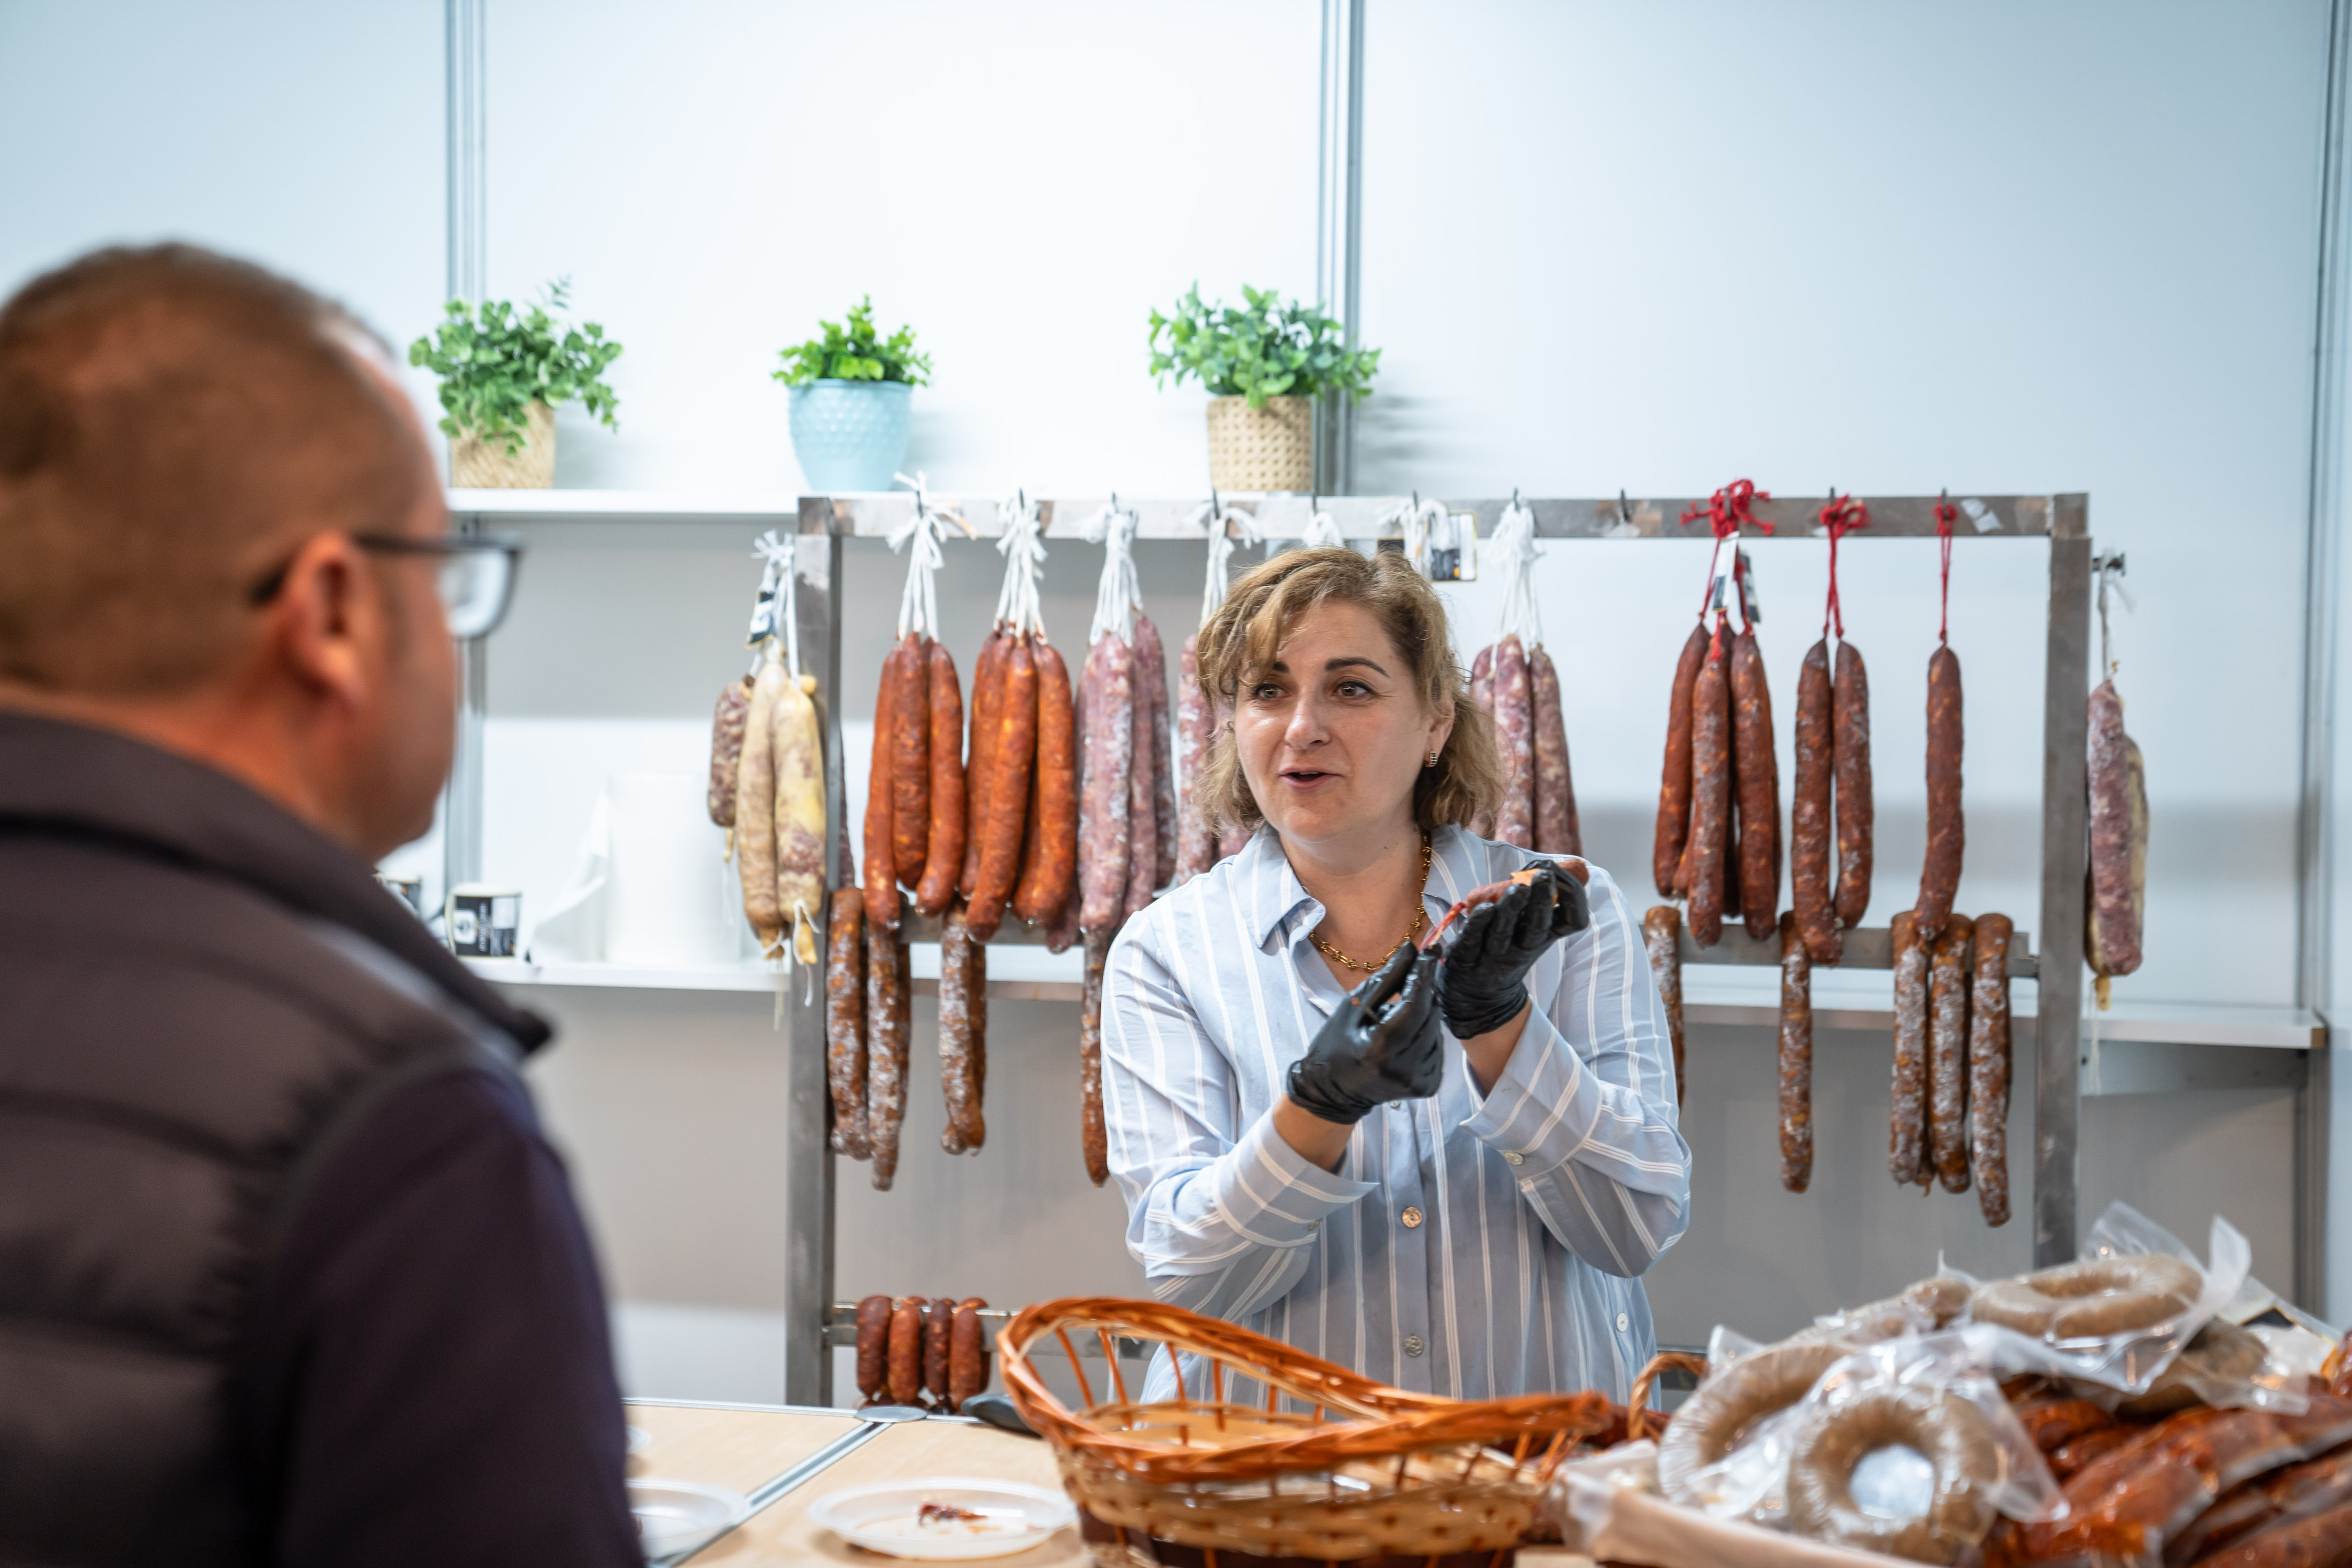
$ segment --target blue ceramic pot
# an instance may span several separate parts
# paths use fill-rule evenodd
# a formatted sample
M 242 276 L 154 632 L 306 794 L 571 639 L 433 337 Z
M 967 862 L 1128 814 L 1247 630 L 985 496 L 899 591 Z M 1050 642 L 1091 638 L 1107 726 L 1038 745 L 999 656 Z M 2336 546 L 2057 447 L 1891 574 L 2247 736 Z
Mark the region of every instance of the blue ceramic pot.
M 817 493 L 889 490 L 902 461 L 909 433 L 911 384 L 900 383 L 820 379 L 791 388 L 790 427 L 797 458 L 807 484 Z

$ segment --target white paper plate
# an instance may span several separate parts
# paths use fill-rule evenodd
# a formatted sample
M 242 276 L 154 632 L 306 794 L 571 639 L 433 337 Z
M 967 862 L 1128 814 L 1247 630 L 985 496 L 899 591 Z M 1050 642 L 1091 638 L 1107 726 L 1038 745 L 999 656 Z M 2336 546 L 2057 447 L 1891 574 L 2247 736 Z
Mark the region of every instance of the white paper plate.
M 1076 1510 L 1061 1492 L 1014 1483 L 977 1479 L 944 1477 L 887 1482 L 835 1491 L 818 1500 L 810 1510 L 811 1520 L 859 1547 L 884 1555 L 927 1561 L 966 1561 L 1010 1556 L 1045 1543 L 1055 1531 L 1076 1522 Z M 910 1523 L 919 1507 L 927 1502 L 945 1504 L 985 1514 L 1013 1527 L 1002 1533 L 915 1532 Z
M 686 1480 L 643 1478 L 627 1482 L 632 1510 L 637 1522 L 645 1552 L 649 1561 L 698 1548 L 720 1532 L 750 1517 L 749 1502 L 742 1494 L 725 1489 Z

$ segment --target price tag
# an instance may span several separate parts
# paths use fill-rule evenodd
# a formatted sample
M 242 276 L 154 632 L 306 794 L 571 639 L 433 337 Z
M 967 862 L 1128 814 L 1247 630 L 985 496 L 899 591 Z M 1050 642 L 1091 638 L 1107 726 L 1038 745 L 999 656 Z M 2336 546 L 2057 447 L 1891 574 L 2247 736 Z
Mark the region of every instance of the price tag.
M 1474 510 L 1446 511 L 1443 522 L 1433 522 L 1429 551 L 1429 579 L 1433 582 L 1466 582 L 1477 580 L 1476 516 Z

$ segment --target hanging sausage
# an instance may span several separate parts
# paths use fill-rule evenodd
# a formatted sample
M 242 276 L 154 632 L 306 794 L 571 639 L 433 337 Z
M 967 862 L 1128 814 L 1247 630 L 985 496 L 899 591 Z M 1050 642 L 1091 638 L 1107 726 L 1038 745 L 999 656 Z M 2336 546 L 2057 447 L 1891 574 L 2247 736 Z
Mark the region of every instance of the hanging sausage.
M 1953 907 L 1962 869 L 1965 843 L 1965 823 L 1962 804 L 1963 717 L 1960 662 L 1948 645 L 1948 591 L 1953 529 L 1959 513 L 1948 500 L 1939 500 L 1933 510 L 1940 549 L 1940 603 L 1938 647 L 1929 659 L 1927 711 L 1927 848 L 1915 914 L 1920 930 L 1929 938 L 1941 930 Z
M 1207 823 L 1198 788 L 1222 721 L 1220 707 L 1199 685 L 1196 632 L 1186 637 L 1181 649 L 1176 730 L 1176 760 L 1181 769 L 1176 882 L 1203 873 L 1229 852 Z M 1237 541 L 1255 542 L 1261 539 L 1254 515 L 1222 504 L 1213 498 L 1192 517 L 1209 534 L 1201 624 L 1205 626 L 1226 597 L 1231 555 Z
M 1843 956 L 1843 931 L 1858 925 L 1868 904 L 1872 832 L 1867 689 L 1860 654 L 1844 638 L 1837 577 L 1837 547 L 1843 535 L 1869 524 L 1867 506 L 1853 498 L 1832 496 L 1819 515 L 1829 542 L 1828 585 L 1822 638 L 1807 653 L 1801 667 L 1794 732 L 1794 790 L 1790 823 L 1790 895 L 1801 935 L 1812 963 L 1835 965 Z
M 2134 973 L 2141 964 L 2149 818 L 2142 753 L 2124 728 L 2124 704 L 2112 679 L 2117 667 L 2112 656 L 2108 598 L 2111 574 L 2121 570 L 2121 557 L 2097 561 L 2102 680 L 2090 696 L 2087 730 L 2088 828 L 2091 847 L 2086 892 L 2086 957 L 2094 974 L 2097 1005 L 2103 1012 L 2111 1005 L 2111 978 Z

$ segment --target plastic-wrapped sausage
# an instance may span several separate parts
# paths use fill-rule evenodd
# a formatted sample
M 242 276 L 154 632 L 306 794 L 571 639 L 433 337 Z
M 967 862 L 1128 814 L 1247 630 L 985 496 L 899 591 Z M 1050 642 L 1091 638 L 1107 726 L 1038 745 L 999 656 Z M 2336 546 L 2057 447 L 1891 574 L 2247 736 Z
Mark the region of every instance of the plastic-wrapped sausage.
M 1927 845 L 1916 914 L 1922 931 L 1939 931 L 1950 912 L 1961 873 L 1965 843 L 1962 785 L 1963 721 L 1960 661 L 1948 647 L 1940 647 L 1930 658 L 1928 669 L 1927 797 Z
M 1153 773 L 1155 703 L 1142 650 L 1146 617 L 1137 616 L 1135 639 L 1130 645 L 1133 660 L 1130 713 L 1132 728 L 1126 829 L 1130 844 L 1122 920 L 1140 913 L 1151 901 L 1157 886 L 1157 860 L 1159 792 Z
M 856 1381 L 865 1405 L 878 1403 L 887 1396 L 888 1386 L 887 1352 L 893 1305 L 890 1297 L 877 1293 L 860 1300 L 856 1311 Z
M 1812 1024 L 1810 993 L 1810 957 L 1793 911 L 1782 913 L 1780 922 L 1781 991 L 1779 1048 L 1779 1102 L 1782 1184 L 1790 1192 L 1803 1193 L 1809 1185 L 1812 1159 L 1811 1093 Z
M 980 884 L 980 866 L 990 817 L 998 807 L 994 786 L 998 739 L 1001 732 L 1003 677 L 1007 659 L 1021 642 L 1000 626 L 992 629 L 974 664 L 970 708 L 971 739 L 965 773 L 965 804 L 964 856 L 956 889 L 968 901 L 976 899 Z
M 1496 837 L 1523 848 L 1535 848 L 1535 795 L 1534 718 L 1527 653 L 1516 636 L 1506 636 L 1497 646 L 1494 668 L 1494 700 L 1496 725 L 1504 778 L 1504 793 L 1496 821 Z
M 873 1163 L 872 1182 L 877 1190 L 889 1190 L 898 1163 L 910 1058 L 911 988 L 907 945 L 893 930 L 868 924 L 866 937 L 868 1058 L 867 1063 L 867 1118 Z
M 824 853 L 826 828 L 824 765 L 820 723 L 814 702 L 815 677 L 804 673 L 779 692 L 772 712 L 774 883 L 779 922 L 794 931 L 794 954 L 799 963 L 812 966 L 817 963 L 817 931 L 825 904 Z
M 772 643 L 754 682 L 746 711 L 743 750 L 737 774 L 736 850 L 744 910 L 763 953 L 774 951 L 784 922 L 777 903 L 774 740 L 773 718 L 777 702 L 791 683 L 790 675 Z
M 1152 778 L 1155 859 L 1152 889 L 1169 885 L 1176 876 L 1178 829 L 1164 642 L 1150 617 L 1138 614 L 1133 645 L 1139 697 L 1150 696 L 1150 766 Z M 1138 752 L 1139 766 L 1145 753 Z
M 2242 1483 L 2222 1496 L 2174 1540 L 2166 1541 L 2167 1562 L 2220 1563 L 2248 1567 L 2264 1563 L 2315 1564 L 2352 1559 L 2352 1536 L 2336 1542 L 2336 1557 L 2309 1552 L 2297 1558 L 2284 1551 L 2294 1526 L 2352 1508 L 2352 1448 L 2341 1448 Z M 2252 1547 L 2269 1542 L 2269 1554 L 2220 1555 L 2241 1546 Z
M 1469 680 L 1470 701 L 1495 720 L 1494 668 L 1496 648 L 1491 644 L 1475 655 Z M 1496 818 L 1495 806 L 1485 806 L 1470 826 L 1475 837 L 1490 839 L 1496 837 Z M 1498 749 L 1501 743 L 1499 726 L 1497 721 L 1496 737 Z
M 1038 710 L 1036 662 L 1026 641 L 1010 639 L 992 676 L 994 689 L 984 766 L 977 762 L 968 779 L 976 796 L 983 788 L 991 802 L 984 819 L 976 820 L 981 842 L 974 847 L 978 868 L 967 917 L 975 942 L 984 943 L 994 936 L 1016 891 L 1031 806 L 1032 777 L 1036 761 Z M 983 748 L 975 741 L 974 756 L 980 759 Z
M 1132 657 L 1126 640 L 1113 632 L 1097 640 L 1090 649 L 1081 679 L 1084 730 L 1078 867 L 1082 929 L 1089 931 L 1115 930 L 1126 912 L 1131 837 L 1129 824 L 1134 731 Z
M 1107 956 L 1115 935 L 1113 931 L 1089 927 L 1085 932 L 1085 965 L 1082 990 L 1081 1036 L 1082 1151 L 1088 1177 L 1097 1187 L 1108 1180 L 1107 1134 L 1101 1084 L 1101 1027 L 1102 996 Z
M 1778 899 L 1780 869 L 1779 784 L 1771 706 L 1762 655 L 1752 632 L 1743 631 L 1733 640 L 1729 664 L 1740 838 L 1738 866 L 1741 910 L 1749 937 L 1760 942 L 1778 928 Z
M 971 937 L 961 901 L 950 907 L 941 930 L 939 988 L 939 1040 L 946 1116 L 940 1142 L 945 1152 L 964 1153 L 974 1088 L 971 1070 L 971 1025 L 970 990 Z
M 877 693 L 864 832 L 865 852 L 864 879 L 868 928 L 896 929 L 900 916 L 899 874 L 919 876 L 920 867 L 903 867 L 897 862 L 894 833 L 896 790 L 895 782 L 898 716 L 904 691 L 917 667 L 903 639 L 884 660 Z
M 1036 676 L 1035 756 L 1031 772 L 1031 798 L 1024 830 L 1021 868 L 1013 900 L 1014 912 L 1032 925 L 1050 926 L 1071 900 L 1076 881 L 1079 775 L 1073 698 L 1066 668 L 1059 653 L 1041 638 L 1032 638 L 1030 647 Z
M 1843 938 L 1834 906 L 1832 799 L 1834 767 L 1832 716 L 1832 692 L 1827 640 L 1813 644 L 1801 665 L 1793 734 L 1790 878 L 1792 910 L 1811 962 L 1835 965 L 1843 955 Z
M 729 683 L 720 693 L 714 710 L 709 779 L 707 804 L 709 818 L 717 826 L 733 827 L 735 820 L 737 784 L 752 683 L 749 677 Z
M 977 1312 L 987 1305 L 984 1300 L 974 1296 L 956 1304 L 951 1321 L 948 1393 L 948 1407 L 952 1412 L 960 1412 L 964 1402 L 985 1390 L 991 1379 L 984 1331 Z
M 1969 1075 L 1969 1004 L 1972 973 L 1970 956 L 1974 925 L 1965 915 L 1950 915 L 1929 952 L 1928 1116 L 1930 1155 L 1936 1176 L 1947 1191 L 1959 1193 L 1969 1189 L 1970 1178 L 1967 1099 Z
M 1536 775 L 1536 848 L 1547 855 L 1581 855 L 1580 826 L 1575 800 L 1559 682 L 1556 667 L 1548 650 L 1539 645 L 1529 653 L 1529 665 L 1534 725 L 1534 754 Z
M 2088 778 L 2090 853 L 2086 908 L 2086 950 L 2101 1007 L 2107 1005 L 2110 978 L 2133 973 L 2141 965 L 2148 823 L 2143 762 L 2139 749 L 2125 731 L 2123 705 L 2111 679 L 2094 689 L 2089 700 Z
M 1703 620 L 1692 632 L 1681 651 L 1673 681 L 1664 764 L 1654 843 L 1654 878 L 1660 896 L 1671 899 L 1684 894 L 1681 868 L 1690 826 L 1693 785 L 1693 706 L 1696 683 L 1708 655 L 1711 640 Z
M 1720 941 L 1725 900 L 1726 850 L 1729 826 L 1732 745 L 1728 680 L 1719 644 L 1707 656 L 1693 686 L 1691 824 L 1686 843 L 1685 883 L 1692 937 L 1700 947 L 1712 947 Z
M 1667 1022 L 1678 1108 L 1685 1100 L 1685 1034 L 1680 961 L 1678 946 L 1681 921 L 1678 910 L 1672 904 L 1652 907 L 1643 917 L 1644 946 Z
M 915 1406 L 920 1403 L 923 1376 L 923 1320 L 927 1303 L 921 1297 L 905 1297 L 894 1302 L 887 1344 L 887 1391 L 892 1404 Z
M 866 1159 L 872 1152 L 867 1120 L 867 1047 L 865 1026 L 866 983 L 863 891 L 856 887 L 842 887 L 832 897 L 826 984 L 827 1077 L 833 1109 L 832 1148 L 853 1158 Z
M 924 1368 L 923 1382 L 936 1406 L 948 1407 L 950 1369 L 952 1324 L 957 1306 L 955 1298 L 945 1296 L 931 1299 L 925 1313 L 923 1345 Z
M 2010 1216 L 2006 1137 L 2011 1071 L 2009 953 L 2014 924 L 2005 914 L 1990 913 L 1977 917 L 1974 928 L 1969 1055 L 1970 1121 L 1970 1162 L 1981 1212 L 1988 1226 L 2000 1226 Z
M 893 862 L 901 884 L 911 889 L 919 882 L 928 863 L 930 796 L 930 640 L 910 632 L 901 638 L 891 658 L 902 660 L 905 673 L 892 706 L 892 829 Z
M 1925 1185 L 1928 1178 L 1925 1123 L 1927 1092 L 1927 976 L 1930 945 L 1918 940 L 1919 924 L 1911 910 L 1895 914 L 1891 931 L 1894 952 L 1894 1063 L 1892 1090 L 1889 1170 L 1896 1183 Z
M 1874 869 L 1874 807 L 1872 779 L 1868 686 L 1864 659 L 1851 643 L 1841 641 L 1837 655 L 1833 689 L 1832 752 L 1834 761 L 1837 860 L 1835 914 L 1847 930 L 1861 926 L 1869 905 Z

